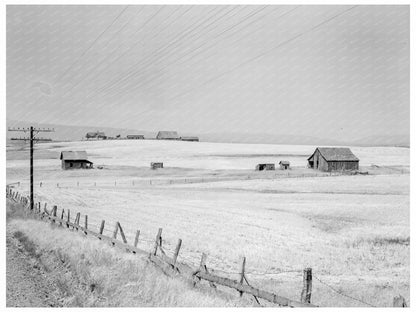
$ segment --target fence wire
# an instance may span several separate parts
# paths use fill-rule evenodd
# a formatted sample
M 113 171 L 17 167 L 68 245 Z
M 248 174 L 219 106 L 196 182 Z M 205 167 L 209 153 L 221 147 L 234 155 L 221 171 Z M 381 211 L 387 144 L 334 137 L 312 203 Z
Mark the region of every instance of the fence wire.
M 369 303 L 357 298 L 351 296 L 343 293 L 332 286 L 322 281 L 315 273 L 313 276 L 314 280 L 315 279 L 319 282 L 327 287 L 336 293 L 342 296 L 350 299 L 364 304 L 371 307 L 378 307 Z

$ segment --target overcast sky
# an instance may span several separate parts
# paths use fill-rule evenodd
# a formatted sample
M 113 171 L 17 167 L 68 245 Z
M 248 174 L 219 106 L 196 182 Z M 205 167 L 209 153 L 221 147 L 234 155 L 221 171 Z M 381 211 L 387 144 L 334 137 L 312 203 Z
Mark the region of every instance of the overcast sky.
M 189 133 L 238 132 L 285 134 L 354 139 L 374 135 L 409 134 L 409 6 L 249 6 L 7 6 L 7 119 L 71 125 L 85 125 L 130 128 L 146 130 L 176 130 Z

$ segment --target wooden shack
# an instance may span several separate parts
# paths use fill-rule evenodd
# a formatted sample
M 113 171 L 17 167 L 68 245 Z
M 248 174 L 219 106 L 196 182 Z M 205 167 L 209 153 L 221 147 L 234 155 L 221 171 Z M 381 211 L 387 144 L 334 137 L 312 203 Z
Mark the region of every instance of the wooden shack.
M 93 163 L 87 159 L 87 155 L 86 151 L 62 151 L 60 156 L 62 169 L 66 170 L 69 169 L 92 169 L 93 167 Z
M 198 142 L 199 140 L 199 138 L 195 136 L 187 136 L 183 137 L 180 137 L 180 140 L 183 141 Z
M 286 170 L 290 169 L 290 162 L 288 161 L 280 161 L 279 164 L 281 170 Z
M 144 139 L 144 135 L 138 135 L 134 134 L 136 135 L 127 135 L 126 137 L 127 139 L 136 140 L 142 140 Z
M 308 166 L 311 168 L 329 172 L 334 171 L 359 170 L 359 159 L 353 154 L 349 148 L 318 147 L 312 155 L 308 159 Z
M 156 169 L 163 168 L 163 163 L 161 162 L 151 162 L 151 169 L 154 169 L 152 170 Z
M 275 164 L 271 163 L 267 163 L 269 164 L 258 164 L 255 169 L 256 171 L 271 170 L 275 170 Z

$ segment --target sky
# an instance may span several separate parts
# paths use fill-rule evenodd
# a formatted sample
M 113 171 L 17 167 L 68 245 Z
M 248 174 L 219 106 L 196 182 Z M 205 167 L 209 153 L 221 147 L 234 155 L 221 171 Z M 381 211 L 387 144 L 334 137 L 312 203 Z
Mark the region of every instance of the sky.
M 341 140 L 355 140 L 371 136 L 409 135 L 410 111 L 409 88 L 409 6 L 281 5 L 195 6 L 83 6 L 7 5 L 6 63 L 7 119 L 79 126 L 96 126 L 150 130 L 175 130 L 188 133 L 239 133 L 308 136 Z

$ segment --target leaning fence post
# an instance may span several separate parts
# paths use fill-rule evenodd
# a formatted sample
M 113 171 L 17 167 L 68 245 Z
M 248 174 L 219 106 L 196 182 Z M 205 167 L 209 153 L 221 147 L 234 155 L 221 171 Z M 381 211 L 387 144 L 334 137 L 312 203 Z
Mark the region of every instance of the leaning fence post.
M 62 226 L 63 225 L 64 213 L 64 209 L 62 209 L 61 216 L 61 220 L 60 225 Z
M 175 270 L 176 266 L 176 263 L 180 249 L 181 248 L 182 240 L 180 239 L 178 239 L 178 242 L 174 253 L 173 260 L 173 267 Z
M 101 236 L 103 233 L 103 232 L 105 224 L 105 220 L 102 220 L 101 223 L 99 233 Z
M 77 231 L 78 231 L 78 229 L 80 218 L 80 213 L 78 212 L 75 219 L 75 223 Z
M 140 230 L 138 230 L 137 229 L 134 243 L 134 247 L 137 247 L 138 242 L 140 234 Z
M 242 286 L 244 280 L 245 272 L 246 257 L 243 256 L 242 259 L 241 271 L 240 276 L 240 281 L 239 281 Z M 244 292 L 240 291 L 240 297 L 244 294 L 242 293 Z
M 158 247 L 160 243 L 162 231 L 162 228 L 159 228 L 156 238 L 154 248 L 153 255 L 156 256 Z
M 124 243 L 127 244 L 127 241 L 123 230 L 119 222 L 117 222 L 120 233 L 121 236 Z
M 309 303 L 311 302 L 312 286 L 312 268 L 306 268 L 304 269 L 303 282 L 303 287 L 301 295 L 301 302 L 304 303 Z

